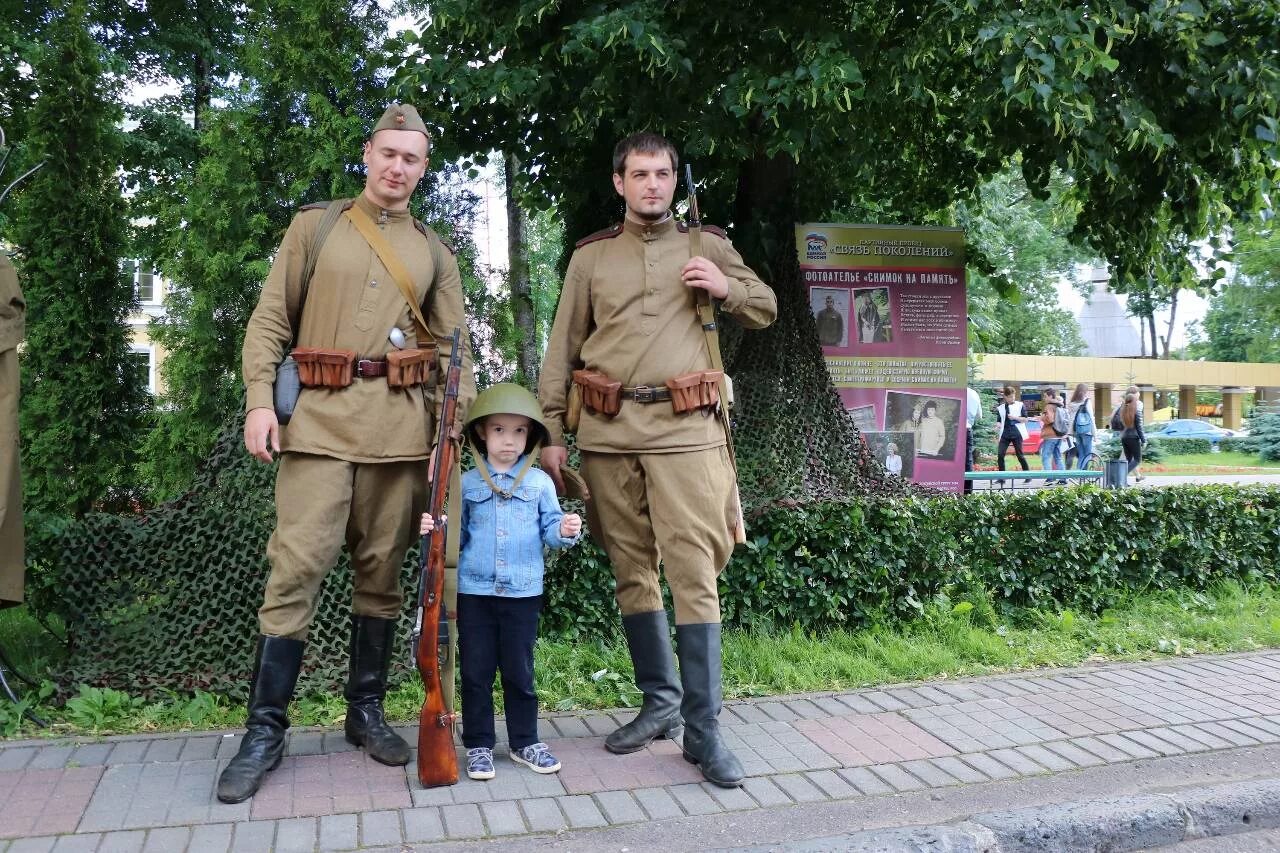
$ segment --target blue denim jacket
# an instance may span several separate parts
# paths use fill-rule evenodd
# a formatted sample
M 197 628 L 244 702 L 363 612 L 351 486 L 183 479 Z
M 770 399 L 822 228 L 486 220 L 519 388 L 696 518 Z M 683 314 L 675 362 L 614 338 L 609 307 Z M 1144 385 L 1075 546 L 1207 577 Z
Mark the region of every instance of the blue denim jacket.
M 460 478 L 463 498 L 458 579 L 458 591 L 464 594 L 530 598 L 542 594 L 544 573 L 543 544 L 560 549 L 576 544 L 578 537 L 567 539 L 560 536 L 559 531 L 563 513 L 558 503 L 553 482 L 544 471 L 535 467 L 530 469 L 509 500 L 495 493 L 476 469 L 469 470 Z M 508 490 L 524 460 L 523 455 L 509 473 L 497 473 L 490 466 L 488 470 L 495 485 Z

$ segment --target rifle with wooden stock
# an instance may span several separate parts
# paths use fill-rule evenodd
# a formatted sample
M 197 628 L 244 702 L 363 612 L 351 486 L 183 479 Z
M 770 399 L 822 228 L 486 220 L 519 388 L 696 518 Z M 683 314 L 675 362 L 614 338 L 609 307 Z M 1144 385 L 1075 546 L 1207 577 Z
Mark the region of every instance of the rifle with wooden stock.
M 745 520 L 737 480 L 737 467 L 733 444 L 729 407 L 732 403 L 732 392 L 729 377 L 724 371 L 718 336 L 718 327 L 710 294 L 702 288 L 696 288 L 696 295 L 699 318 L 705 334 L 712 369 L 720 371 L 718 415 L 724 427 L 729 458 L 734 476 L 733 496 L 736 504 L 736 519 L 732 532 L 734 544 L 742 544 L 746 542 Z M 701 219 L 691 167 L 686 163 L 685 178 L 689 204 L 686 220 L 690 249 L 690 257 L 705 257 L 702 250 Z
M 419 782 L 426 788 L 454 784 L 458 782 L 458 767 L 454 741 L 455 712 L 445 705 L 441 676 L 449 651 L 449 636 L 444 594 L 447 520 L 444 516 L 451 473 L 457 461 L 456 438 L 451 434 L 456 415 L 461 371 L 461 352 L 460 329 L 454 329 L 445 387 L 445 394 L 437 430 L 428 510 L 435 522 L 432 532 L 421 537 L 419 586 L 415 623 L 411 640 L 416 665 L 424 684 L 425 698 L 419 721 L 417 765 Z

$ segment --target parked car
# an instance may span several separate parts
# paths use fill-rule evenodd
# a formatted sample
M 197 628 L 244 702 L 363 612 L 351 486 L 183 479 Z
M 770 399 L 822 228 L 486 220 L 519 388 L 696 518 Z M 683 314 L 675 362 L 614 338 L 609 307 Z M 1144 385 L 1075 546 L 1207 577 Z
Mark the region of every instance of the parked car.
M 1175 438 L 1206 439 L 1215 447 L 1222 438 L 1240 436 L 1241 432 L 1219 427 L 1206 421 L 1191 419 L 1176 419 L 1153 425 L 1145 431 L 1149 436 L 1163 438 Z

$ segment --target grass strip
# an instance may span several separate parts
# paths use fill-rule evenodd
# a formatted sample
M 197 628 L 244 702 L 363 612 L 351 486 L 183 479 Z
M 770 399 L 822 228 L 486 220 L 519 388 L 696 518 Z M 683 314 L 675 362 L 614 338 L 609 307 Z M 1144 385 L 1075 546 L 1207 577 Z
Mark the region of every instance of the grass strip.
M 1280 587 L 1225 584 L 1207 592 L 1182 591 L 1132 596 L 1096 617 L 1065 610 L 998 613 L 986 602 L 939 600 L 928 602 L 919 618 L 909 624 L 815 634 L 796 625 L 790 630 L 767 632 L 724 632 L 724 682 L 726 698 L 814 692 L 834 692 L 904 681 L 940 679 L 1105 661 L 1128 661 L 1280 647 Z M 9 737 L 53 736 L 236 728 L 243 724 L 244 709 L 223 697 L 202 693 L 147 702 L 118 691 L 85 688 L 59 708 L 42 701 L 36 710 L 54 723 L 48 731 L 18 724 L 14 707 L 0 700 L 0 734 Z M 621 641 L 541 639 L 535 652 L 537 688 L 544 711 L 586 710 L 639 705 L 625 644 Z M 346 709 L 339 694 L 300 697 L 289 710 L 296 725 L 332 725 L 342 721 Z M 387 696 L 388 715 L 398 721 L 416 721 L 424 696 L 420 683 L 415 678 Z M 25 641 L 30 659 L 40 661 L 30 622 L 11 611 L 0 614 L 0 638 Z

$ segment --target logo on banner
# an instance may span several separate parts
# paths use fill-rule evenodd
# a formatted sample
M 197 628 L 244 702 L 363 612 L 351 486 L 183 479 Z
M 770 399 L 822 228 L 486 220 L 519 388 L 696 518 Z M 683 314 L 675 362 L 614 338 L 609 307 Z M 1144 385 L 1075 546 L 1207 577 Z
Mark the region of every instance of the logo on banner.
M 827 250 L 828 244 L 828 240 L 826 236 L 817 232 L 811 232 L 806 235 L 806 259 L 811 261 L 816 260 L 826 260 L 828 256 Z

